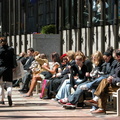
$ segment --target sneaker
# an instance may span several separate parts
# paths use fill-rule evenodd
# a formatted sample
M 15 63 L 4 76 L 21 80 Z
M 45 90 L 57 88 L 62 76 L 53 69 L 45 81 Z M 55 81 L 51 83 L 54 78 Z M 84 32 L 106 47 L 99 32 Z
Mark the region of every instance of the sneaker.
M 5 102 L 4 101 L 0 101 L 0 104 L 5 104 Z
M 76 107 L 76 105 L 75 104 L 67 103 L 62 106 L 66 109 L 75 109 Z
M 84 100 L 84 103 L 87 105 L 94 106 L 98 106 L 98 102 L 97 102 L 92 99 L 93 100 Z
M 95 111 L 97 109 L 93 108 L 89 110 L 91 111 L 89 112 Z
M 58 100 L 58 103 L 61 104 L 65 104 L 69 101 L 67 100 L 69 99 L 66 98 Z
M 80 89 L 84 90 L 88 90 L 88 89 L 87 85 L 82 85 L 81 84 Z
M 12 105 L 12 101 L 11 96 L 8 96 L 8 103 L 11 108 Z
M 51 100 L 56 101 L 60 100 L 56 98 L 53 98 Z

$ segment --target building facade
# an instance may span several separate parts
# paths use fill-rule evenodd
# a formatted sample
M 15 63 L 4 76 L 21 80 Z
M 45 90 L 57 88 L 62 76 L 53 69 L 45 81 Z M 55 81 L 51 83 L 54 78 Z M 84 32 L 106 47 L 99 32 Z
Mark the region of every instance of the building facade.
M 109 46 L 113 46 L 113 48 L 120 48 L 120 29 L 119 31 L 120 23 L 120 0 L 59 0 L 59 26 L 59 31 L 61 35 L 63 53 L 71 49 L 75 51 L 80 50 L 84 52 L 87 56 L 89 56 L 94 52 L 97 50 L 104 52 Z
M 53 24 L 57 26 L 57 22 L 56 21 L 57 17 L 56 12 L 57 14 L 57 8 L 55 7 L 57 3 L 56 4 L 56 0 L 0 0 L 0 5 L 1 9 L 0 16 L 1 35 L 7 36 L 9 40 L 9 44 L 15 48 L 15 51 L 18 44 L 19 43 L 19 46 L 25 44 L 25 51 L 27 48 L 28 41 L 29 39 L 27 37 L 28 34 L 40 33 L 41 30 L 43 26 Z M 24 36 L 24 43 L 20 40 L 23 39 L 22 36 L 23 34 Z M 19 48 L 19 52 L 21 52 L 22 48 L 20 46 Z M 18 38 L 19 40 L 19 42 L 17 42 Z
M 0 16 L 0 23 L 1 35 L 6 35 L 8 38 L 9 44 L 14 47 L 17 52 L 18 53 L 28 48 L 28 46 L 31 46 L 31 40 L 35 38 L 30 37 L 34 33 L 40 33 L 42 26 L 48 25 L 51 24 L 55 24 L 56 26 L 56 33 L 59 33 L 61 38 L 60 49 L 61 49 L 61 53 L 64 53 L 69 50 L 73 50 L 75 51 L 79 50 L 84 51 L 85 55 L 89 56 L 94 52 L 97 50 L 104 52 L 109 46 L 113 46 L 115 49 L 120 48 L 120 29 L 119 31 L 120 23 L 120 0 L 0 0 L 0 5 L 1 9 Z

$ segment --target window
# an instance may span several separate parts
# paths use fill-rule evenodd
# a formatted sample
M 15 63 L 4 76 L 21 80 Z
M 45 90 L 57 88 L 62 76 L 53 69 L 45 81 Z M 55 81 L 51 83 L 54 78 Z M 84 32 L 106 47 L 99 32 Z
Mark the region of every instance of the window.
M 81 11 L 82 17 L 81 22 L 82 24 L 81 23 L 82 27 L 87 27 L 88 15 L 89 15 L 88 10 L 88 0 L 85 0 L 81 2 Z
M 118 16 L 120 20 L 120 0 L 118 2 Z
M 72 28 L 76 28 L 77 26 L 77 0 L 71 0 L 72 4 L 71 15 L 71 26 Z
M 102 21 L 101 17 L 102 13 L 102 10 L 103 9 L 104 12 L 104 15 L 105 19 L 104 20 L 106 21 L 104 21 L 106 25 L 111 24 L 113 24 L 114 18 L 114 1 L 116 0 L 105 0 L 104 4 L 102 2 L 102 0 L 94 0 L 94 4 L 95 8 L 94 6 L 95 10 L 93 10 L 93 16 L 92 20 L 94 25 L 100 25 L 101 20 Z M 102 8 L 102 4 L 103 5 L 105 5 L 103 7 L 104 8 Z
M 113 24 L 114 16 L 114 0 L 109 0 L 111 1 L 107 0 L 105 3 L 105 9 L 106 7 L 105 11 L 106 23 L 107 24 Z
M 64 15 L 64 26 L 67 30 L 68 29 L 70 28 L 70 21 L 69 20 L 70 12 L 69 7 L 70 9 L 70 0 L 65 0 L 63 1 L 64 3 L 64 13 L 63 11 Z
M 41 14 L 43 14 L 44 7 L 42 3 L 38 5 L 38 12 L 39 16 Z
M 88 27 L 89 20 L 93 21 L 92 22 L 93 27 L 94 26 L 98 26 L 102 25 L 103 22 L 105 25 L 109 25 L 114 24 L 115 7 L 115 0 L 84 0 L 80 1 L 76 0 L 64 0 L 62 1 L 63 9 L 63 16 L 62 14 L 63 21 L 63 25 L 65 29 L 68 29 L 77 28 L 77 24 L 79 23 L 83 27 Z M 120 0 L 119 0 L 118 11 L 119 19 L 120 17 Z M 78 6 L 78 2 L 80 2 L 80 6 Z M 91 12 L 91 14 L 93 15 L 89 16 Z M 80 16 L 78 19 L 79 14 Z M 117 11 L 117 8 L 116 9 Z M 89 18 L 91 19 L 88 19 Z M 80 20 L 80 23 L 79 22 Z
M 29 17 L 33 17 L 34 15 L 34 10 L 33 6 L 29 6 L 28 10 L 30 11 L 28 13 Z

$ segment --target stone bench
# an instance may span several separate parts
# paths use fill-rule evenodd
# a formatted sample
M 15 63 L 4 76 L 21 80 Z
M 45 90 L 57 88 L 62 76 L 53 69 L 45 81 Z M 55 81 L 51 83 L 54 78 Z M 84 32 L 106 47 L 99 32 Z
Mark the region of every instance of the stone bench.
M 117 116 L 120 116 L 120 88 L 117 90 L 117 92 L 113 92 L 112 97 L 113 97 L 113 102 L 114 104 L 113 104 L 115 109 L 116 108 L 117 109 Z M 120 82 L 117 83 L 117 86 L 120 86 Z M 114 99 L 114 98 L 116 98 Z M 116 107 L 117 107 L 117 108 Z

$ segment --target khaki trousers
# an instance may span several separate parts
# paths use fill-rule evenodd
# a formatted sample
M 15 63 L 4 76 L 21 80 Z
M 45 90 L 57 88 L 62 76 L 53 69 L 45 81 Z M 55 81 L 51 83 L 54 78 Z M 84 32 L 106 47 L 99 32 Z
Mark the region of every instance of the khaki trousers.
M 119 87 L 115 85 L 109 84 L 107 80 L 108 79 L 103 79 L 97 88 L 94 94 L 100 98 L 98 101 L 98 107 L 104 109 L 105 111 L 107 102 L 108 97 L 112 92 L 116 92 Z

